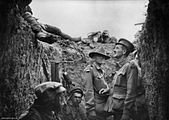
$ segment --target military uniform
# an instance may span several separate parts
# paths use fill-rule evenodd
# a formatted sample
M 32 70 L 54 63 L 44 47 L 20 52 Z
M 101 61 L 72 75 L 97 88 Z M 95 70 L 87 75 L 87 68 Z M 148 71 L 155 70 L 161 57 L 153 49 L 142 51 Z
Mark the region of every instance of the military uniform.
M 59 120 L 54 114 L 54 113 L 48 110 L 46 110 L 46 108 L 40 105 L 39 106 L 36 102 L 30 107 L 29 111 L 27 111 L 21 115 L 19 120 Z
M 135 105 L 137 96 L 144 94 L 144 90 L 143 89 L 141 80 L 138 79 L 138 71 L 137 67 L 134 63 L 130 61 L 130 63 L 126 58 L 124 61 L 124 59 L 117 63 L 119 68 L 118 69 L 111 84 L 110 85 L 110 95 L 107 102 L 107 106 L 104 108 L 109 111 L 107 112 L 113 112 L 111 113 L 115 114 L 115 120 L 120 120 L 123 114 L 124 115 L 129 116 L 134 120 L 136 119 L 136 107 Z
M 139 88 L 142 94 L 138 94 L 136 98 L 136 103 L 135 101 L 136 109 L 136 114 L 137 120 L 149 120 L 148 109 L 146 103 L 145 95 L 145 91 L 144 86 L 145 84 L 143 80 L 141 72 L 141 68 L 139 64 L 138 65 L 138 61 L 139 60 L 135 59 L 129 62 L 131 62 L 131 63 L 136 65 L 138 70 L 138 81 L 142 82 L 140 84 L 140 88 Z
M 84 100 L 82 100 L 82 99 L 84 95 L 83 90 L 79 87 L 73 87 L 70 91 L 68 95 L 68 100 L 67 104 L 63 107 L 61 114 L 59 115 L 62 120 L 87 120 L 86 110 L 85 107 Z
M 71 101 L 68 101 L 68 103 L 63 109 L 61 114 L 60 115 L 61 120 L 87 120 L 86 112 L 85 107 L 81 102 L 79 105 L 76 106 L 74 105 L 73 104 Z
M 35 94 L 37 98 L 34 102 L 32 106 L 29 109 L 29 110 L 20 115 L 19 120 L 59 120 L 58 116 L 57 118 L 57 113 L 60 112 L 61 105 L 63 100 L 61 99 L 62 95 L 61 93 L 62 93 L 66 90 L 62 85 L 61 83 L 55 82 L 45 82 L 40 84 L 35 87 Z
M 86 85 L 85 83 L 86 89 L 85 97 L 86 103 L 86 109 L 88 113 L 89 114 L 93 112 L 94 114 L 94 112 L 98 113 L 97 112 L 101 114 L 102 113 L 104 113 L 104 108 L 103 110 L 106 101 L 107 99 L 107 95 L 103 94 L 104 95 L 99 94 L 99 91 L 103 88 L 107 88 L 108 86 L 106 82 L 105 81 L 104 77 L 104 73 L 103 69 L 96 64 L 95 63 L 91 65 L 88 65 L 85 70 L 85 75 Z
M 129 58 L 129 54 L 133 52 L 134 50 L 134 45 L 129 41 L 123 38 L 121 38 L 116 44 L 115 48 L 114 49 L 114 58 L 117 58 L 118 62 L 117 63 L 117 70 L 113 78 L 113 80 L 111 84 L 110 85 L 110 94 L 106 104 L 105 110 L 114 114 L 114 119 L 117 120 L 138 120 L 139 117 L 138 116 L 137 107 L 140 100 L 141 103 L 141 98 L 144 98 L 144 90 L 143 86 L 142 81 L 139 77 L 141 72 L 140 73 L 140 69 L 136 63 L 136 61 L 130 61 Z

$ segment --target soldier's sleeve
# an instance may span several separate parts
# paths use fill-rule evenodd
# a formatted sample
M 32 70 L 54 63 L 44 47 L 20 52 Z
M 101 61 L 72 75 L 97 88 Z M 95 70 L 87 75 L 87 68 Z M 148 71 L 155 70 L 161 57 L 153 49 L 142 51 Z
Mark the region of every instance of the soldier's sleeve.
M 47 24 L 43 24 L 41 25 L 44 30 L 55 35 L 59 35 L 59 37 L 62 33 L 62 31 L 57 27 Z
M 129 63 L 126 70 L 127 87 L 127 92 L 126 97 L 124 103 L 124 105 L 123 114 L 128 115 L 130 115 L 132 111 L 130 110 L 134 109 L 133 106 L 134 108 L 136 93 L 137 84 L 138 76 L 138 70 L 136 66 L 134 64 L 130 63 Z
M 41 24 L 38 22 L 36 18 L 32 16 L 32 14 L 28 11 L 27 11 L 23 14 L 23 18 L 29 23 L 32 28 L 32 30 L 36 32 L 40 32 L 42 28 L 41 29 Z
M 35 111 L 26 111 L 26 112 L 22 114 L 19 118 L 19 120 L 41 120 L 41 118 L 39 114 Z
M 84 69 L 84 74 L 85 88 L 86 89 L 85 94 L 86 107 L 86 111 L 89 112 L 94 110 L 95 106 L 94 103 L 95 105 L 94 100 L 94 96 L 93 83 L 92 68 L 90 65 L 88 66 Z

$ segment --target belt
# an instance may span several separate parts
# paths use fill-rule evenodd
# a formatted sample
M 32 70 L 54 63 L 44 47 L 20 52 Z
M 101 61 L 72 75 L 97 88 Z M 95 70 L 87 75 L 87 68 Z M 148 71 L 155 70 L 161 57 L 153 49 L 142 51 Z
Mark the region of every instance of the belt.
M 127 89 L 123 87 L 118 86 L 114 86 L 114 89 L 113 94 L 117 94 L 126 95 Z

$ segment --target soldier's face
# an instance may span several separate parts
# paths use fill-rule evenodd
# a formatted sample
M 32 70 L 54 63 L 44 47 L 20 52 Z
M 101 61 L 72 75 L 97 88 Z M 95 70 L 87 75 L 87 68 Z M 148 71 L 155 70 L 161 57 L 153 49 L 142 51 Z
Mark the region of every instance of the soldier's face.
M 117 58 L 117 59 L 122 57 L 126 52 L 126 51 L 123 46 L 124 45 L 117 44 L 114 49 L 114 53 L 113 57 Z
M 74 93 L 72 97 L 72 100 L 73 104 L 77 105 L 81 102 L 82 98 L 82 97 L 81 93 Z

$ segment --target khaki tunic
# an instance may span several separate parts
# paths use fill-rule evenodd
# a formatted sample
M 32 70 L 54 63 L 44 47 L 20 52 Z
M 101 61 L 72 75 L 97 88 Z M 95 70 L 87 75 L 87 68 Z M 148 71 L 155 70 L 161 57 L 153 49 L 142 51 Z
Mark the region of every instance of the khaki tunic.
M 102 112 L 104 111 L 104 107 L 103 107 L 106 102 L 107 98 L 107 96 L 105 95 L 100 95 L 99 92 L 102 88 L 107 88 L 108 86 L 106 82 L 105 83 L 104 73 L 103 69 L 98 66 L 95 63 L 91 65 L 88 65 L 84 71 L 85 71 L 85 75 L 84 75 L 86 91 L 85 93 L 86 109 L 88 113 L 95 111 L 98 112 Z
M 138 96 L 144 93 L 141 80 L 139 79 L 138 78 L 138 71 L 137 66 L 133 63 L 135 62 L 128 62 L 127 60 L 123 60 L 118 64 L 119 66 L 119 70 L 117 70 L 115 74 L 112 82 L 110 85 L 110 95 L 107 101 L 105 109 L 106 110 L 109 112 L 114 112 L 116 118 L 116 113 L 120 111 L 120 115 L 118 119 L 117 117 L 117 120 L 121 118 L 122 114 L 124 114 L 131 117 L 131 118 L 135 119 L 135 105 L 137 96 Z
M 84 104 L 80 103 L 80 104 L 76 106 L 74 105 L 73 104 L 71 101 L 68 101 L 68 104 L 64 107 L 62 112 L 60 116 L 61 120 L 87 120 L 87 117 L 85 108 Z

